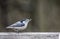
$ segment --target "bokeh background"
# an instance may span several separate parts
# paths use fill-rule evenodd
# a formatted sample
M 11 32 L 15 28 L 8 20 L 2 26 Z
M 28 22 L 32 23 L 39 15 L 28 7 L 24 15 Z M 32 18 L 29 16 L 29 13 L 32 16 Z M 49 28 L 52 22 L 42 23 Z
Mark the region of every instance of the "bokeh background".
M 14 31 L 10 29 L 6 29 L 7 26 L 12 24 L 19 20 L 29 17 L 33 20 L 28 24 L 28 28 L 23 32 L 27 31 L 25 32 L 60 32 L 60 0 L 0 0 L 0 31 L 3 32 L 9 31 L 8 32 L 12 31 L 10 32 Z

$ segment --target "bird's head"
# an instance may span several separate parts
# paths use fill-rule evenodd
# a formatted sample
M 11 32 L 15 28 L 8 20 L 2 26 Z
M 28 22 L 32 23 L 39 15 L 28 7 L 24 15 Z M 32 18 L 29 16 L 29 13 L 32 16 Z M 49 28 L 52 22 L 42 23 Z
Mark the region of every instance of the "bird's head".
M 21 20 L 22 23 L 26 23 L 31 21 L 33 19 L 29 18 L 28 18 Z
M 24 21 L 28 22 L 32 20 L 31 18 L 28 18 Z

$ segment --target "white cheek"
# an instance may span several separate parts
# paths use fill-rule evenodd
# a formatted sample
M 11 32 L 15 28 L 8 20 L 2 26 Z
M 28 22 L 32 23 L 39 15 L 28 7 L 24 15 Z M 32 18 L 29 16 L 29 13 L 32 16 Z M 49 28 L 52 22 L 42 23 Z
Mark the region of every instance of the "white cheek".
M 23 23 L 26 23 L 24 20 Z

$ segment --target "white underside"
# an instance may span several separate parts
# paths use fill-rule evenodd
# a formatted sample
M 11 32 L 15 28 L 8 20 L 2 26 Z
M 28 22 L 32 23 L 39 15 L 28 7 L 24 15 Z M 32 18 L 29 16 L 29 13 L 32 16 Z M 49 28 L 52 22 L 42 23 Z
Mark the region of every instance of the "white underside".
M 25 26 L 21 27 L 6 27 L 14 30 L 21 30 L 19 31 L 26 29 L 27 27 L 28 26 Z

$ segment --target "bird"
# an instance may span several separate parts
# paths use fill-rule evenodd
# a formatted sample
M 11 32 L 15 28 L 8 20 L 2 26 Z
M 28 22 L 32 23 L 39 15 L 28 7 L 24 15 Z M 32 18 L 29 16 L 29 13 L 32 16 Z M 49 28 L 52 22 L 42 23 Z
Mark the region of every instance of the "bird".
M 21 20 L 20 20 L 15 23 L 12 24 L 12 25 L 5 27 L 8 29 L 12 29 L 18 32 L 21 31 L 25 30 L 27 28 L 28 24 L 32 19 L 30 18 L 26 18 Z

